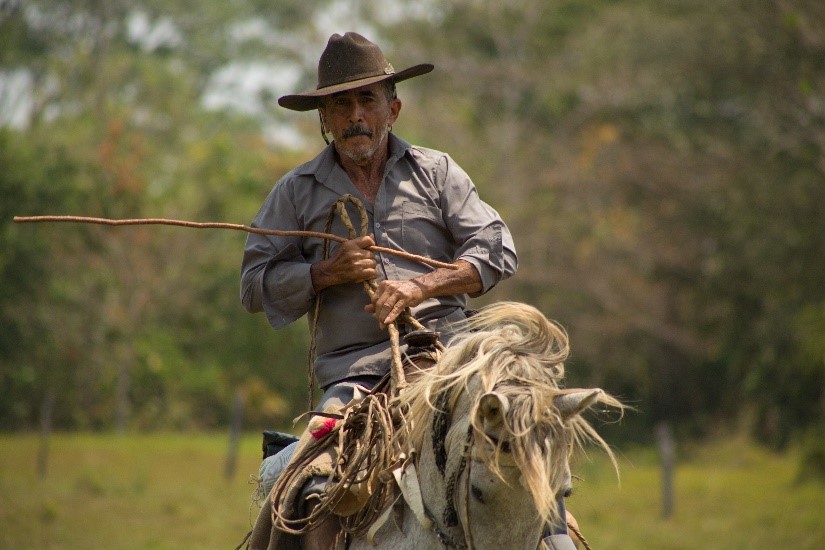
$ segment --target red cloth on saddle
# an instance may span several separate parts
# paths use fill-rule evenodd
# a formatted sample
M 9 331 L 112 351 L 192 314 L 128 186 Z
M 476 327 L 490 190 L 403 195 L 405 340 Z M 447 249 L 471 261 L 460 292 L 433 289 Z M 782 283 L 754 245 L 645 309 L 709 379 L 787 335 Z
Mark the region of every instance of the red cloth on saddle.
M 327 418 L 320 427 L 315 429 L 310 432 L 313 438 L 317 440 L 322 438 L 334 429 L 338 421 L 332 418 Z

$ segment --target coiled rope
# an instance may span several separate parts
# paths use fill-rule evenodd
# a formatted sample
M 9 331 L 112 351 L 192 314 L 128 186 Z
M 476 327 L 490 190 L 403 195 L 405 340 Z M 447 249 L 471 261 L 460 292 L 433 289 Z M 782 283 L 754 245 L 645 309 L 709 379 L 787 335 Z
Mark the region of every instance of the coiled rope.
M 415 331 L 426 328 L 406 308 L 397 320 L 387 325 L 392 356 L 388 390 L 384 384 L 379 384 L 362 399 L 346 408 L 336 426 L 328 433 L 317 439 L 312 439 L 288 465 L 273 487 L 271 494 L 273 524 L 286 533 L 301 535 L 312 529 L 329 516 L 338 505 L 350 494 L 353 487 L 363 484 L 367 484 L 368 496 L 364 505 L 352 515 L 339 518 L 344 531 L 355 534 L 365 532 L 379 516 L 392 490 L 391 484 L 386 482 L 390 469 L 405 459 L 404 453 L 393 437 L 403 421 L 403 412 L 392 405 L 392 400 L 407 386 L 400 349 L 399 319 Z M 314 460 L 334 446 L 339 451 L 324 495 L 309 513 L 298 519 L 286 517 L 285 512 L 289 507 L 295 483 L 299 483 Z M 350 195 L 344 195 L 331 207 L 326 223 L 325 231 L 329 232 L 336 215 L 341 219 L 351 240 L 357 235 L 346 205 L 354 205 L 360 217 L 360 236 L 368 235 L 368 217 L 362 201 Z M 308 364 L 308 401 L 311 410 L 314 390 L 317 327 L 324 294 L 320 292 L 315 301 Z M 375 279 L 363 282 L 363 288 L 371 301 L 378 287 Z M 329 256 L 329 241 L 324 242 L 323 259 Z M 439 350 L 444 348 L 437 344 Z
M 369 235 L 368 215 L 362 201 L 351 195 L 347 194 L 340 197 L 330 209 L 326 222 L 325 231 L 329 235 L 336 213 L 341 220 L 348 232 L 349 239 L 356 239 L 357 234 L 346 207 L 349 203 L 357 209 L 360 219 L 360 237 Z M 391 369 L 391 391 L 394 395 L 406 386 L 400 350 L 400 335 L 397 321 L 387 325 L 392 356 Z M 308 407 L 312 409 L 314 389 L 314 365 L 317 353 L 316 340 L 318 321 L 321 310 L 321 306 L 323 291 L 316 296 L 311 331 L 310 350 L 308 364 Z M 426 328 L 411 315 L 409 308 L 405 308 L 399 318 L 415 330 Z M 377 289 L 377 284 L 374 278 L 363 282 L 364 289 L 371 302 Z M 325 240 L 322 253 L 323 259 L 327 259 L 329 255 L 329 246 L 330 240 Z

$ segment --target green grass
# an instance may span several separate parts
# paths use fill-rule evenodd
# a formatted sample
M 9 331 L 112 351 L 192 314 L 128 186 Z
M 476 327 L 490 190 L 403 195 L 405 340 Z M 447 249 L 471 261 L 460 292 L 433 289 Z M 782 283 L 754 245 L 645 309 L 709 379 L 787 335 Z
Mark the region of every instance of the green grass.
M 35 469 L 39 441 L 36 436 L 0 436 L 0 548 L 19 549 L 109 549 L 234 548 L 250 528 L 249 507 L 253 486 L 248 484 L 249 474 L 256 473 L 260 460 L 260 440 L 256 435 L 242 439 L 234 480 L 224 478 L 228 435 L 203 435 L 181 434 L 115 436 L 111 435 L 60 434 L 51 438 L 49 470 L 45 479 L 40 479 Z
M 685 450 L 678 461 L 674 481 L 674 514 L 666 520 L 662 516 L 661 473 L 657 454 L 651 449 L 639 449 L 619 455 L 620 481 L 612 471 L 606 458 L 593 456 L 594 462 L 578 464 L 578 473 L 582 478 L 568 504 L 593 548 L 609 549 L 618 548 L 677 550 L 702 549 L 737 550 L 764 548 L 825 549 L 825 482 L 798 483 L 799 460 L 796 452 L 778 455 L 738 440 Z
M 103 435 L 59 434 L 52 437 L 49 469 L 45 479 L 39 479 L 35 468 L 39 441 L 35 435 L 0 435 L 0 548 L 21 549 L 109 549 L 234 548 L 250 527 L 250 476 L 259 465 L 259 437 L 251 434 L 243 439 L 235 478 L 227 481 L 223 475 L 228 437 L 224 434 Z M 737 440 L 681 451 L 675 482 L 676 506 L 673 518 L 662 520 L 658 460 L 652 449 L 632 449 L 620 454 L 621 482 L 617 480 L 608 461 L 597 452 L 576 467 L 580 479 L 569 505 L 594 549 L 735 549 L 772 548 L 825 549 L 825 482 L 797 483 L 798 456 L 793 452 L 779 456 Z

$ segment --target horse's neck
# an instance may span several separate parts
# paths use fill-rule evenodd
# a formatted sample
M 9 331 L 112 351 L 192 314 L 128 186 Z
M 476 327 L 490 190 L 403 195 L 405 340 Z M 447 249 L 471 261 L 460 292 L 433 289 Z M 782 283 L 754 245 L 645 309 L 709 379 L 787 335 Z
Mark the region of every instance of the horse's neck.
M 453 505 L 449 500 L 457 487 L 448 488 L 449 468 L 446 476 L 441 473 L 436 465 L 435 455 L 432 442 L 432 438 L 428 438 L 420 452 L 417 468 L 423 503 L 427 512 L 430 516 L 434 523 L 434 531 L 439 532 L 453 540 L 464 540 L 464 535 L 460 525 L 450 524 L 450 520 L 446 518 L 448 509 Z
M 348 548 L 352 550 L 373 550 L 377 548 L 389 550 L 443 550 L 447 547 L 436 533 L 441 531 L 441 518 L 445 507 L 438 496 L 444 494 L 444 486 L 437 476 L 431 476 L 431 472 L 437 472 L 433 457 L 432 448 L 429 444 L 418 456 L 416 464 L 417 481 L 427 515 L 434 519 L 437 526 L 434 530 L 424 526 L 410 504 L 404 501 L 403 510 L 400 525 L 396 523 L 399 518 L 395 516 L 385 521 L 378 530 L 374 541 L 370 541 L 364 536 L 356 537 Z M 460 531 L 449 530 L 446 534 L 454 541 L 463 542 Z
M 531 495 L 522 485 L 519 471 L 502 469 L 505 479 L 500 479 L 479 462 L 472 461 L 464 464 L 460 475 L 453 479 L 454 473 L 462 456 L 469 422 L 464 418 L 453 425 L 447 438 L 448 459 L 445 475 L 441 474 L 436 466 L 432 438 L 425 441 L 418 462 L 418 470 L 424 504 L 436 525 L 436 529 L 453 541 L 465 543 L 469 535 L 475 549 L 497 549 L 501 548 L 535 550 L 539 541 L 542 525 L 531 504 Z M 449 525 L 446 512 L 450 504 L 454 504 L 459 525 Z M 482 497 L 480 501 L 469 493 L 476 489 Z M 466 534 L 463 524 L 469 529 Z

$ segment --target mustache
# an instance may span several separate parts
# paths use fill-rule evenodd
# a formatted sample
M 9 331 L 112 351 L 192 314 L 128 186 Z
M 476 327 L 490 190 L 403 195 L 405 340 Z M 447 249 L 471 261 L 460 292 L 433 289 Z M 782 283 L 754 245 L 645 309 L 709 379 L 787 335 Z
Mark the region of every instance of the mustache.
M 352 126 L 345 129 L 342 134 L 343 138 L 348 138 L 357 136 L 362 135 L 372 138 L 374 133 L 367 127 L 362 125 L 357 124 Z

